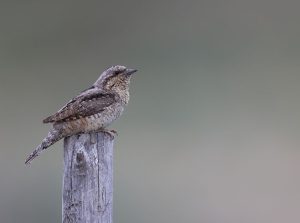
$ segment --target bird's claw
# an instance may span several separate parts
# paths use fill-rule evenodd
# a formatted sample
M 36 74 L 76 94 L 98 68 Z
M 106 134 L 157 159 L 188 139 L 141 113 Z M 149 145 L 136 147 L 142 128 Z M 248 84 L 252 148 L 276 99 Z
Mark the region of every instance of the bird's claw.
M 113 140 L 117 135 L 118 137 L 118 135 L 117 131 L 113 130 L 104 129 L 100 131 L 103 132 L 109 135 L 112 139 Z

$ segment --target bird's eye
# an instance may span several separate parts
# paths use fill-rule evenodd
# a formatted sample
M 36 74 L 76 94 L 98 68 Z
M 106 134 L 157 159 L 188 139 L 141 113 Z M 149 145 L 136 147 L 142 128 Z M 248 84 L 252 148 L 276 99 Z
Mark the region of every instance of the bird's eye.
M 122 70 L 118 70 L 116 71 L 115 72 L 116 76 L 117 75 L 122 73 L 124 71 Z

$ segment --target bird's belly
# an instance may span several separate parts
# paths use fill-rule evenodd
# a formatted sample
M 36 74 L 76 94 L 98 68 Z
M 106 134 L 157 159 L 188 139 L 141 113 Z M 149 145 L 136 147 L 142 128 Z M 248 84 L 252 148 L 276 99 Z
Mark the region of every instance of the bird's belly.
M 123 106 L 115 105 L 108 107 L 103 111 L 99 113 L 89 116 L 67 122 L 64 123 L 63 128 L 67 134 L 68 135 L 87 132 L 96 131 L 109 125 L 121 115 L 123 111 Z

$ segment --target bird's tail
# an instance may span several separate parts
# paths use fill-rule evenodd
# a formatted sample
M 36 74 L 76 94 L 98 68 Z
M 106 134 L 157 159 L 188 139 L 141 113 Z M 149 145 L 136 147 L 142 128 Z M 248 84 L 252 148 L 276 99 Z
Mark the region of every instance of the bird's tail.
M 49 132 L 47 137 L 43 139 L 42 143 L 32 152 L 26 160 L 25 163 L 26 165 L 31 163 L 32 160 L 36 158 L 39 154 L 50 146 L 64 137 L 61 133 L 61 131 L 54 129 L 53 129 Z

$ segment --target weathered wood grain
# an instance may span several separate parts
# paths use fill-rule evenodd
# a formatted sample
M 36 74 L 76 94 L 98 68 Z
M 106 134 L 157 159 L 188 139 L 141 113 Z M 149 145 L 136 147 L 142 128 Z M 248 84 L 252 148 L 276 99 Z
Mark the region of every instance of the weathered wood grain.
M 64 142 L 64 165 L 63 188 L 63 210 L 62 223 L 112 223 L 113 179 L 113 139 L 107 134 L 100 132 L 94 133 L 76 135 L 66 138 Z

